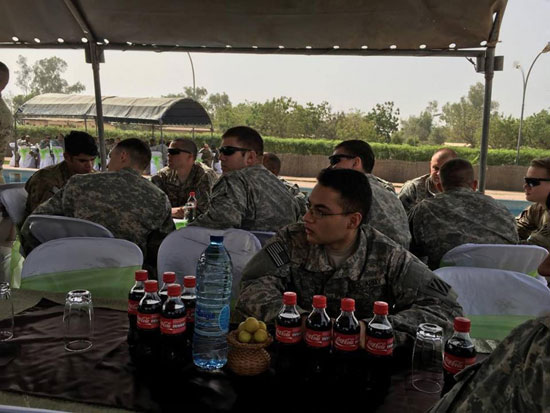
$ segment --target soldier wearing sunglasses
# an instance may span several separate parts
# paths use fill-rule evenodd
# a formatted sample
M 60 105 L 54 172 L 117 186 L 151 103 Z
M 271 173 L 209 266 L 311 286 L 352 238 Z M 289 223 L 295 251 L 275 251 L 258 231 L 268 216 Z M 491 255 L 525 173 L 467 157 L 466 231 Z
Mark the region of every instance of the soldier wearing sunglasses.
M 191 225 L 218 229 L 233 228 L 262 231 L 274 231 L 288 224 L 296 222 L 300 219 L 300 209 L 298 203 L 282 182 L 262 165 L 263 147 L 263 140 L 258 132 L 249 127 L 239 126 L 227 130 L 222 137 L 222 145 L 219 149 L 223 174 L 213 188 L 210 206 L 207 212 L 199 216 Z

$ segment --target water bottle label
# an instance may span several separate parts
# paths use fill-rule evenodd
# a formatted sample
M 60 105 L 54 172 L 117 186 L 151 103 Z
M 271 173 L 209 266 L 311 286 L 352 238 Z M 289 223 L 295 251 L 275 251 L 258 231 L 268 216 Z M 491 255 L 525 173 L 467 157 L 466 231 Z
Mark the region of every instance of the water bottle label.
M 137 324 L 138 328 L 148 330 L 158 329 L 160 322 L 160 314 L 156 313 L 152 314 L 144 314 L 138 312 L 137 319 Z
M 132 300 L 128 300 L 128 314 L 135 315 L 137 315 L 138 311 L 139 301 Z
M 229 330 L 230 310 L 230 309 L 229 305 L 225 305 L 222 309 L 220 313 L 218 321 L 219 327 L 221 331 L 226 332 Z
M 331 342 L 331 330 L 325 331 L 317 331 L 306 329 L 305 340 L 307 345 L 320 348 L 329 346 Z
M 465 368 L 475 363 L 476 359 L 475 357 L 467 358 L 458 357 L 446 352 L 444 354 L 443 366 L 445 370 L 452 374 L 457 374 Z
M 356 351 L 359 347 L 359 334 L 355 334 L 351 335 L 334 332 L 334 347 L 339 350 L 344 351 Z
M 301 327 L 290 327 L 292 328 L 280 326 L 276 325 L 276 337 L 277 341 L 288 344 L 294 344 L 300 342 L 302 338 L 302 331 Z
M 176 318 L 177 319 L 172 319 L 161 317 L 160 322 L 160 329 L 162 334 L 171 335 L 180 334 L 186 331 L 186 317 Z
M 393 353 L 393 341 L 394 341 L 393 337 L 387 339 L 383 338 L 381 339 L 368 336 L 366 338 L 366 350 L 370 353 L 375 355 L 388 356 Z

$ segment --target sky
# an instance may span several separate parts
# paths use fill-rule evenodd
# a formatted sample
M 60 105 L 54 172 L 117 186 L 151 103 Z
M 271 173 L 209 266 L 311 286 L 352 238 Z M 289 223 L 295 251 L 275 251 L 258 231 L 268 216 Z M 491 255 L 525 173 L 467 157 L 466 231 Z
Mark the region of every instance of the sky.
M 411 115 L 418 115 L 427 105 L 429 101 L 436 100 L 440 106 L 448 102 L 455 102 L 468 93 L 469 87 L 477 82 L 484 82 L 483 74 L 476 73 L 471 63 L 463 58 L 435 57 L 415 57 L 276 56 L 193 53 L 192 57 L 195 69 L 196 85 L 206 88 L 209 93 L 227 93 L 233 104 L 249 101 L 263 102 L 275 97 L 287 96 L 302 104 L 328 102 L 334 111 L 347 111 L 356 109 L 367 112 L 378 103 L 393 101 L 404 119 Z M 508 0 L 495 55 L 504 55 L 504 71 L 495 73 L 493 84 L 493 100 L 499 103 L 499 112 L 519 118 L 521 107 L 523 85 L 521 72 L 512 65 L 517 61 L 527 70 L 536 56 L 550 40 L 550 0 Z M 192 86 L 192 70 L 186 53 L 165 53 L 105 51 L 106 63 L 101 65 L 101 82 L 102 94 L 126 97 L 158 97 L 165 94 L 182 92 L 184 86 Z M 91 65 L 85 63 L 83 51 L 0 49 L 0 59 L 14 72 L 18 55 L 26 56 L 30 64 L 39 59 L 56 55 L 69 63 L 65 77 L 70 84 L 80 80 L 86 87 L 85 94 L 94 94 Z M 525 104 L 525 117 L 550 107 L 550 52 L 540 56 L 533 68 L 528 83 Z M 4 95 L 22 93 L 15 84 L 15 75 L 6 89 Z

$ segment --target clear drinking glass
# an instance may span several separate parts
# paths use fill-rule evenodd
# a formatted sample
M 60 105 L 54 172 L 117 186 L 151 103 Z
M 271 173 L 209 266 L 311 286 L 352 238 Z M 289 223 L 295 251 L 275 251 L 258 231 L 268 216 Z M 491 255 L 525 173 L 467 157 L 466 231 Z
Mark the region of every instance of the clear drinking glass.
M 91 293 L 86 290 L 74 290 L 67 293 L 63 318 L 64 328 L 64 334 L 65 350 L 75 352 L 87 350 L 92 346 L 93 330 L 93 307 Z
M 0 285 L 0 341 L 4 341 L 8 340 L 12 338 L 14 333 L 14 315 L 13 302 L 11 298 L 11 293 L 10 284 L 7 282 L 2 282 Z
M 417 390 L 427 393 L 438 393 L 442 391 L 443 375 L 443 329 L 438 325 L 427 323 L 423 323 L 418 326 L 415 342 L 413 350 L 411 384 Z

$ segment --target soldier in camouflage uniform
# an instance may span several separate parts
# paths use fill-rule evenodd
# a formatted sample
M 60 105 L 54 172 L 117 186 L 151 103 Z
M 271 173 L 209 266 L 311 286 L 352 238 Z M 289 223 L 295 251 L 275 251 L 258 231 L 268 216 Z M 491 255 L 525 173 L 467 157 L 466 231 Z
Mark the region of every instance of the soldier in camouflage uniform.
M 229 129 L 222 137 L 222 146 L 220 150 L 220 157 L 224 174 L 214 186 L 210 206 L 207 212 L 199 216 L 191 225 L 218 229 L 233 228 L 261 231 L 275 231 L 284 226 L 298 221 L 300 217 L 300 212 L 298 203 L 285 187 L 283 183 L 262 165 L 263 141 L 260 135 L 254 129 L 242 126 Z
M 208 144 L 204 142 L 203 146 L 200 151 L 201 155 L 201 162 L 205 164 L 210 168 L 212 168 L 213 158 L 213 154 Z
M 184 211 L 183 207 L 189 197 L 189 192 L 194 192 L 197 200 L 197 213 L 204 213 L 208 208 L 210 201 L 212 188 L 218 177 L 214 171 L 203 163 L 196 163 L 197 149 L 196 145 L 191 139 L 179 138 L 171 142 L 168 152 L 168 166 L 160 170 L 156 175 L 152 177 L 151 181 L 166 193 L 172 206 L 172 217 L 177 218 L 184 218 Z
M 433 198 L 436 194 L 440 192 L 437 187 L 437 183 L 439 182 L 439 173 L 440 169 L 445 162 L 458 156 L 455 151 L 449 148 L 443 148 L 436 151 L 433 155 L 430 162 L 430 173 L 416 178 L 412 180 L 405 182 L 398 196 L 404 207 L 407 213 L 417 204 L 424 199 L 428 198 Z
M 109 172 L 73 176 L 61 190 L 34 211 L 34 214 L 59 215 L 84 219 L 103 225 L 112 232 L 115 237 L 125 239 L 138 245 L 144 253 L 144 263 L 151 269 L 156 268 L 156 257 L 161 241 L 175 228 L 171 216 L 170 203 L 165 193 L 140 175 L 150 162 L 151 152 L 148 146 L 139 139 L 127 139 L 122 141 L 112 150 L 110 162 L 108 166 Z M 39 244 L 29 231 L 28 219 L 22 227 L 22 244 L 27 254 Z
M 448 394 L 431 409 L 431 413 L 487 412 L 504 413 L 518 413 L 547 412 L 550 406 L 550 316 L 546 316 L 527 321 L 512 331 L 482 363 L 476 364 L 466 369 L 455 376 L 457 383 Z
M 44 168 L 34 173 L 27 182 L 25 188 L 28 194 L 25 210 L 25 218 L 29 215 L 41 204 L 49 199 L 58 191 L 65 186 L 70 177 L 76 174 L 85 174 L 93 172 L 93 164 L 95 159 L 98 154 L 98 149 L 92 136 L 84 132 L 72 131 L 64 138 L 65 144 L 64 159 L 61 163 Z
M 2 98 L 2 92 L 9 82 L 9 69 L 4 63 L 0 62 L 0 161 L 0 181 L 1 185 L 5 182 L 2 173 L 5 150 L 8 144 L 13 138 L 13 126 L 14 124 L 12 115 L 10 110 Z
M 309 198 L 310 205 L 302 223 L 290 225 L 280 230 L 249 262 L 243 272 L 240 292 L 236 306 L 241 316 L 253 316 L 272 323 L 281 307 L 281 296 L 286 291 L 295 291 L 298 297 L 298 311 L 303 315 L 311 311 L 313 295 L 320 294 L 326 295 L 328 316 L 335 317 L 340 313 L 340 300 L 345 297 L 355 298 L 356 302 L 356 314 L 358 318 L 371 317 L 374 300 L 383 300 L 389 302 L 390 314 L 389 319 L 394 327 L 396 345 L 411 350 L 418 324 L 424 322 L 436 323 L 444 328 L 447 333 L 452 332 L 452 320 L 463 312 L 451 287 L 440 279 L 415 257 L 403 248 L 365 222 L 372 198 L 368 179 L 364 174 L 351 170 L 325 169 L 319 174 L 318 181 Z
M 472 166 L 468 161 L 461 159 L 453 159 L 448 161 L 441 167 L 440 177 L 441 181 L 438 185 L 443 192 L 433 198 L 423 200 L 412 209 L 409 215 L 412 236 L 411 251 L 420 258 L 428 257 L 428 266 L 432 269 L 438 268 L 443 255 L 454 247 L 467 243 L 488 244 L 517 244 L 518 238 L 514 218 L 504 206 L 492 198 L 476 191 L 477 185 Z
M 329 157 L 329 161 L 332 168 L 337 169 L 345 168 L 354 170 L 365 173 L 369 180 L 372 193 L 372 205 L 368 221 L 373 227 L 404 247 L 408 249 L 411 238 L 406 214 L 402 205 L 395 194 L 387 190 L 380 181 L 380 179 L 371 174 L 375 161 L 374 154 L 369 144 L 363 141 L 357 140 L 349 140 L 342 142 L 335 147 L 333 154 Z

